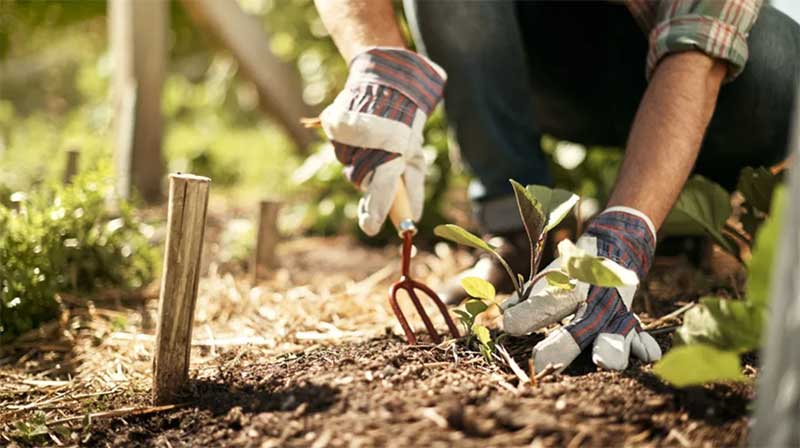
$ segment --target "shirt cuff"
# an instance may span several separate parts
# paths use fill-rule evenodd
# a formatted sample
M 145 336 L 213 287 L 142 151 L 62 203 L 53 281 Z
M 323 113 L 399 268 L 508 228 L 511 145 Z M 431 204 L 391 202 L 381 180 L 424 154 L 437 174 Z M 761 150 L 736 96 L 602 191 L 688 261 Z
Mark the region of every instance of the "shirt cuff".
M 741 73 L 748 58 L 747 36 L 734 25 L 712 17 L 701 15 L 685 15 L 667 20 L 656 26 L 650 33 L 650 46 L 647 61 L 646 74 L 648 81 L 661 59 L 672 53 L 687 51 L 699 51 L 713 58 L 725 61 L 729 65 L 725 82 L 733 80 Z

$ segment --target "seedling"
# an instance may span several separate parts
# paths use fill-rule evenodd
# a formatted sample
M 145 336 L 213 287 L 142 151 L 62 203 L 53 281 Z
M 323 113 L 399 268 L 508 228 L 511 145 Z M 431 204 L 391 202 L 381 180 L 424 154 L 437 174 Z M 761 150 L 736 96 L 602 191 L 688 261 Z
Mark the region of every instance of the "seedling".
M 454 310 L 465 329 L 465 333 L 467 336 L 466 344 L 468 347 L 473 340 L 473 338 L 477 339 L 480 352 L 488 362 L 491 362 L 491 354 L 493 353 L 495 343 L 492 341 L 489 329 L 483 325 L 475 322 L 477 317 L 486 311 L 493 305 L 498 305 L 495 301 L 496 292 L 494 286 L 490 283 L 482 279 L 475 277 L 466 277 L 460 281 L 462 286 L 471 298 L 465 305 L 465 310 Z
M 589 255 L 568 240 L 562 240 L 558 247 L 562 262 L 560 267 L 538 271 L 546 235 L 562 221 L 578 202 L 579 196 L 567 191 L 536 185 L 523 186 L 511 179 L 521 219 L 527 235 L 530 247 L 530 275 L 526 282 L 523 276 L 512 271 L 508 263 L 500 256 L 495 247 L 464 229 L 454 224 L 440 225 L 433 230 L 436 235 L 457 243 L 488 252 L 498 259 L 511 279 L 518 298 L 523 301 L 528 298 L 535 283 L 542 279 L 546 280 L 549 287 L 568 290 L 574 288 L 578 281 L 604 287 L 613 287 L 639 284 L 635 273 L 606 258 Z M 469 344 L 474 336 L 478 339 L 484 357 L 494 349 L 487 327 L 474 323 L 477 316 L 496 304 L 494 287 L 481 279 L 471 277 L 463 279 L 462 286 L 472 299 L 466 303 L 465 310 L 455 310 L 467 330 Z
M 573 208 L 579 199 L 578 195 L 562 190 L 536 185 L 523 186 L 511 179 L 520 215 L 530 244 L 531 262 L 530 276 L 526 284 L 522 275 L 514 273 L 507 262 L 498 253 L 495 247 L 459 226 L 451 224 L 441 225 L 435 228 L 434 233 L 438 236 L 460 244 L 486 251 L 496 257 L 508 274 L 520 299 L 525 300 L 529 295 L 534 283 L 544 277 L 550 286 L 563 289 L 572 289 L 578 281 L 604 287 L 611 287 L 639 284 L 635 273 L 604 257 L 591 256 L 577 247 L 570 240 L 562 240 L 558 247 L 562 262 L 560 267 L 538 272 L 543 248 L 547 233 L 559 224 Z

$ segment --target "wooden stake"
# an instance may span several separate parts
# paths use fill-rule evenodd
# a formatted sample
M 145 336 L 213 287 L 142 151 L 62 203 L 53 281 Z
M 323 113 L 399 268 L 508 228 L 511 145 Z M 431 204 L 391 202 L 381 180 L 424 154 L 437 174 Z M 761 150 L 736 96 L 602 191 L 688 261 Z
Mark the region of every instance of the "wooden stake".
M 277 226 L 277 218 L 281 203 L 272 201 L 260 201 L 258 223 L 252 270 L 253 274 L 253 282 L 256 283 L 265 276 L 268 270 L 275 267 L 276 263 L 275 256 L 275 250 L 279 237 Z
M 114 159 L 118 192 L 127 199 L 135 190 L 146 203 L 158 203 L 162 201 L 162 184 L 164 168 L 162 157 L 162 89 L 167 70 L 167 59 L 170 21 L 169 16 L 170 2 L 163 0 L 133 1 L 126 0 L 108 0 L 108 31 L 112 71 L 111 90 L 114 107 Z
M 66 163 L 65 167 L 63 180 L 65 185 L 71 184 L 74 177 L 78 173 L 80 151 L 76 148 L 72 148 L 67 150 L 67 154 Z
M 192 325 L 200 272 L 200 264 L 206 218 L 210 179 L 187 174 L 171 174 L 170 178 L 167 234 L 159 301 L 159 317 L 153 366 L 153 401 L 157 404 L 174 402 L 174 398 L 187 381 L 190 356 Z

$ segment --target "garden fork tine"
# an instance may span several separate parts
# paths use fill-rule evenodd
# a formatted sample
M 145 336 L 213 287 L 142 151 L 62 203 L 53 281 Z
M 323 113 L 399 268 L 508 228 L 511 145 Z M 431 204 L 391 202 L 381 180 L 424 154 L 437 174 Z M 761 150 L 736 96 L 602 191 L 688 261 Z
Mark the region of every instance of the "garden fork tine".
M 403 289 L 408 295 L 418 313 L 422 319 L 427 330 L 436 344 L 440 343 L 441 339 L 418 297 L 416 289 L 420 291 L 429 297 L 436 305 L 442 314 L 452 336 L 456 338 L 460 337 L 459 332 L 448 312 L 447 308 L 435 292 L 425 285 L 411 278 L 410 273 L 410 263 L 412 248 L 412 237 L 417 232 L 411 216 L 410 208 L 406 189 L 401 179 L 398 183 L 398 192 L 390 212 L 390 216 L 403 239 L 402 254 L 402 265 L 401 278 L 390 287 L 389 294 L 389 300 L 391 308 L 399 321 L 409 344 L 415 345 L 417 341 L 415 335 L 397 302 L 397 293 Z

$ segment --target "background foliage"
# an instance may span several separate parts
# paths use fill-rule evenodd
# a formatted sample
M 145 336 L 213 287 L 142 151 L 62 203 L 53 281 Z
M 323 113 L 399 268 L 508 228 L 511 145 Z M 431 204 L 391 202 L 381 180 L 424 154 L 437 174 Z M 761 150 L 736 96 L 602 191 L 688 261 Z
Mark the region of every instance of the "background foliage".
M 29 195 L 21 192 L 2 194 L 5 201 L 0 207 L 0 261 L 0 341 L 8 340 L 37 326 L 42 322 L 55 316 L 58 310 L 56 293 L 67 291 L 90 291 L 100 287 L 141 288 L 154 278 L 158 256 L 149 241 L 154 229 L 135 218 L 128 204 L 115 200 L 113 193 L 114 188 L 107 170 L 98 170 L 77 177 L 70 186 L 50 185 L 38 189 Z

